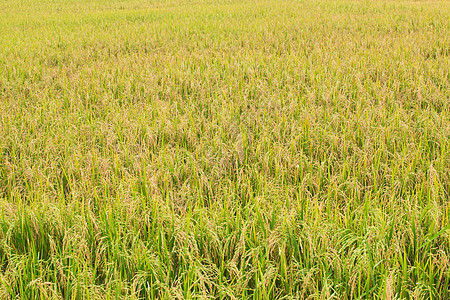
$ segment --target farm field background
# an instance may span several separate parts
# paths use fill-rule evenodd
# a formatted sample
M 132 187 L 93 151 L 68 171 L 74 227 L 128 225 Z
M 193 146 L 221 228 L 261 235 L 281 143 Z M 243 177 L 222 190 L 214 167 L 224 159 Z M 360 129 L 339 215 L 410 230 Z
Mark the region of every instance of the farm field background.
M 297 1 L 289 0 L 257 1 L 27 0 L 1 0 L 0 5 L 0 299 L 414 299 L 450 299 L 450 1 Z

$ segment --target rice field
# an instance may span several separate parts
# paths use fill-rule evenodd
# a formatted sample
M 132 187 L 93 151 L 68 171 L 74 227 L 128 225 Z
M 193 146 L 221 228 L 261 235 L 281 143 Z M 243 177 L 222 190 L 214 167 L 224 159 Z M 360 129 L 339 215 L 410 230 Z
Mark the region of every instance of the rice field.
M 0 299 L 421 299 L 450 299 L 450 1 L 274 0 L 237 1 L 233 0 L 0 0 Z

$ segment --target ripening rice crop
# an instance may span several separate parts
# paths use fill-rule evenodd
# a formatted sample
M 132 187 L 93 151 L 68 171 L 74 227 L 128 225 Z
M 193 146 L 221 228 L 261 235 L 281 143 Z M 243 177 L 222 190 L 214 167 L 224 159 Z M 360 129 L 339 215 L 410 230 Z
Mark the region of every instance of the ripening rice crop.
M 161 0 L 1 0 L 0 5 L 0 299 L 450 299 L 450 1 L 274 0 Z

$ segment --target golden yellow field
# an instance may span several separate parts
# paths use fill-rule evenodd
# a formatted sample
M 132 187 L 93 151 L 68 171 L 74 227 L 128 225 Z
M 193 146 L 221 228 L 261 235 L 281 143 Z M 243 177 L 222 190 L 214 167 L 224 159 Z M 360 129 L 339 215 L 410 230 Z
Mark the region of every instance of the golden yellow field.
M 0 299 L 450 299 L 450 1 L 266 0 L 245 1 L 197 0 L 151 1 L 133 0 L 0 0 Z

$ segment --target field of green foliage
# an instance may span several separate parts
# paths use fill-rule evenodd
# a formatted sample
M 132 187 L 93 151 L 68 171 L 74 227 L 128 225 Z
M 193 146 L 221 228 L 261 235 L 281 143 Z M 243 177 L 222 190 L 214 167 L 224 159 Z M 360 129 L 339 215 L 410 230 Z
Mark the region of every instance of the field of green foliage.
M 233 0 L 0 0 L 0 299 L 435 299 L 450 299 L 450 1 L 274 0 L 237 1 Z

